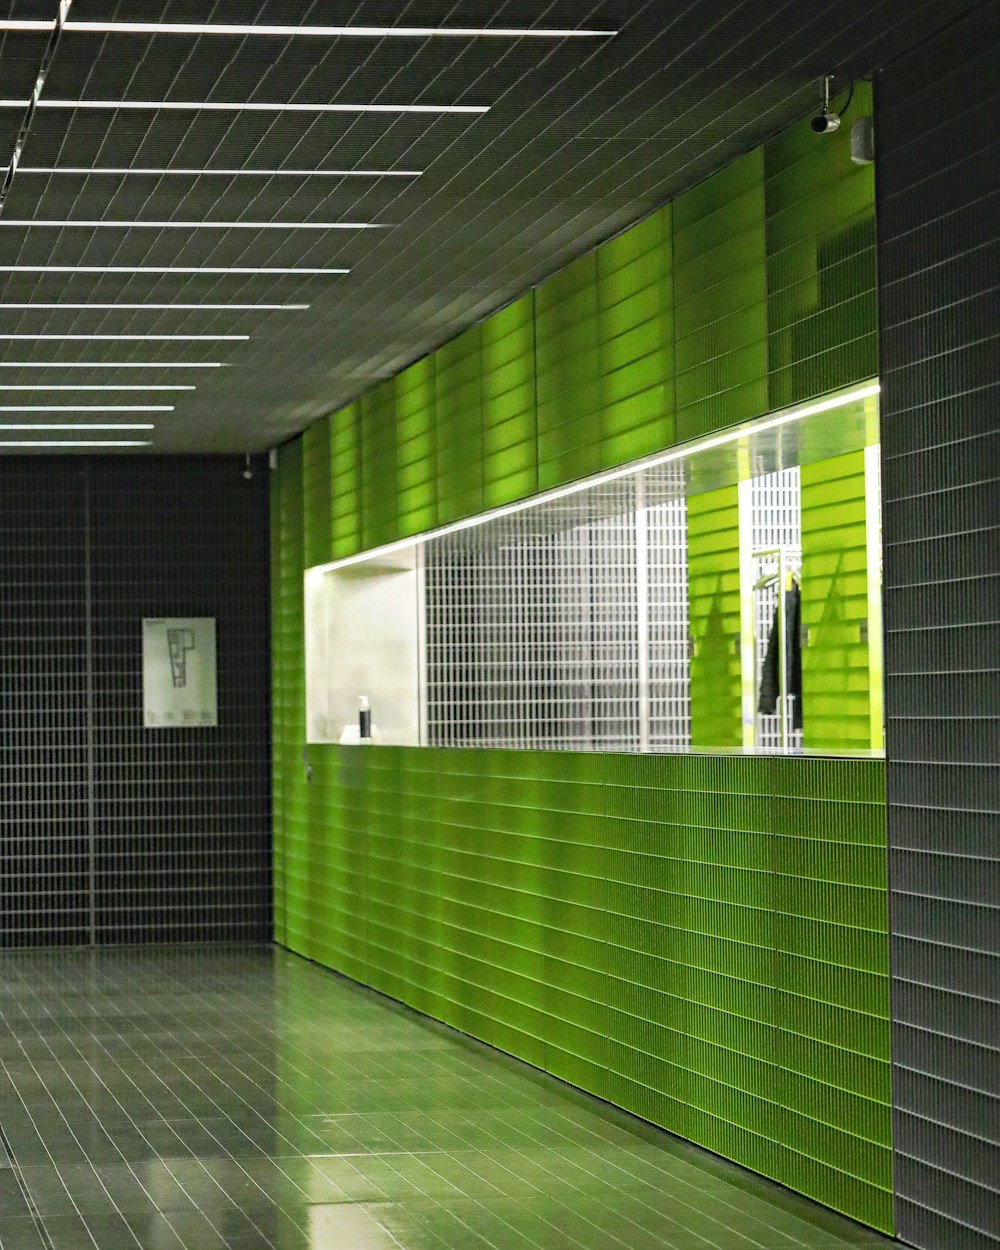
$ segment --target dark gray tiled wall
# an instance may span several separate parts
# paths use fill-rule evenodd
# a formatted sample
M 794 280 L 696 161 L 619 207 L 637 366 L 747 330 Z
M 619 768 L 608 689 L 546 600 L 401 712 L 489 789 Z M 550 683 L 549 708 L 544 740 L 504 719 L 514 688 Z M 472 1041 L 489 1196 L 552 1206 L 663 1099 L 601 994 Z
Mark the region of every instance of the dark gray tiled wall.
M 1000 1244 L 1000 74 L 1000 3 L 985 4 L 878 76 L 877 99 L 885 530 L 888 793 L 892 930 L 897 1228 L 902 1239 L 935 1250 L 980 1250 Z
M 245 482 L 242 461 L 230 457 L 12 458 L 0 462 L 0 640 L 4 656 L 0 689 L 3 787 L 0 802 L 0 944 L 9 946 L 266 939 L 270 938 L 270 767 L 266 470 Z M 142 726 L 141 618 L 160 615 L 217 617 L 219 660 L 219 727 L 214 729 L 146 730 Z
M 42 460 L 0 460 L 0 946 L 77 944 L 86 941 L 89 929 L 87 898 L 88 866 L 85 579 L 83 475 L 62 470 L 50 477 Z

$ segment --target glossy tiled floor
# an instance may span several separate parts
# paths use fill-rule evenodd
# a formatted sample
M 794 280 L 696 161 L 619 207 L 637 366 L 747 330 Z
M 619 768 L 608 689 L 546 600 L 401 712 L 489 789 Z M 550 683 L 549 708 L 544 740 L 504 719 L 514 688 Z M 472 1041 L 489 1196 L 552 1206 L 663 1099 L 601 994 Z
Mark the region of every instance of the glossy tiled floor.
M 0 1099 L 0 1246 L 5 1250 L 548 1250 L 865 1250 L 893 1244 L 670 1138 L 283 952 L 261 948 L 7 953 L 0 956 L 2 1095 Z

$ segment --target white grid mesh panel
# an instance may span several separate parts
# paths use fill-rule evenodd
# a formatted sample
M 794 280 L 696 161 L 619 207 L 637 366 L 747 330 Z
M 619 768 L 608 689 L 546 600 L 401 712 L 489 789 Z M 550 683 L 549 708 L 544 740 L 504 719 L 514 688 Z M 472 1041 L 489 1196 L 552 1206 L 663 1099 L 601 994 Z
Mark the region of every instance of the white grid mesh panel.
M 800 573 L 802 561 L 801 540 L 801 496 L 799 467 L 794 467 L 751 479 L 751 519 L 753 562 L 754 659 L 754 686 L 755 708 L 759 697 L 762 672 L 779 601 L 779 556 L 775 554 L 756 554 L 782 548 L 782 564 L 785 572 Z M 782 742 L 780 711 L 769 715 L 756 711 L 756 745 L 765 749 L 802 748 L 802 731 L 793 729 L 793 696 L 786 696 L 787 743 Z
M 686 513 L 674 470 L 665 468 L 638 486 L 647 495 L 644 507 L 637 507 L 637 479 L 625 479 L 428 543 L 425 552 L 427 615 L 426 648 L 427 736 L 428 744 L 600 750 L 672 749 L 690 744 L 687 633 Z
M 540 508 L 523 512 L 429 543 L 426 550 L 427 636 L 426 645 L 427 733 L 429 744 L 590 749 L 637 749 L 639 744 L 635 534 L 632 482 L 621 482 L 610 495 L 589 492 Z
M 647 504 L 646 513 L 648 585 L 648 625 L 649 693 L 648 708 L 649 746 L 653 748 L 684 748 L 690 745 L 690 687 L 686 502 L 683 492 L 683 473 L 674 466 L 666 465 L 645 474 Z

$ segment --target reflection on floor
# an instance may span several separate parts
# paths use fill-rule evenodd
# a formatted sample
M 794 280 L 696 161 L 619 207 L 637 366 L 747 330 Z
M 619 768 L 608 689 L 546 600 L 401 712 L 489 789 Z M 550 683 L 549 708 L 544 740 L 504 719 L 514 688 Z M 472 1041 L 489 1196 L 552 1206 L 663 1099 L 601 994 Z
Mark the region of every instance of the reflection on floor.
M 0 955 L 0 1058 L 3 1068 L 0 1102 L 0 1246 L 5 1250 L 513 1250 L 852 1250 L 896 1245 L 721 1162 L 284 952 L 261 948 L 7 953 Z

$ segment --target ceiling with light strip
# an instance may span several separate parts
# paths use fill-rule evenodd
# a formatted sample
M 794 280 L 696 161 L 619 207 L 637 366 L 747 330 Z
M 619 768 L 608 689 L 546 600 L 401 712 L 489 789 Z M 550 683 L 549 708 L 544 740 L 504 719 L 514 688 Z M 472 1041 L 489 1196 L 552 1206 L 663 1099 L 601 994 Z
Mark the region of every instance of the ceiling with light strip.
M 937 0 L 802 0 L 544 1 L 491 0 L 0 0 L 0 451 L 258 452 L 279 444 L 818 104 L 820 75 L 833 70 L 844 80 L 870 72 L 969 6 Z

